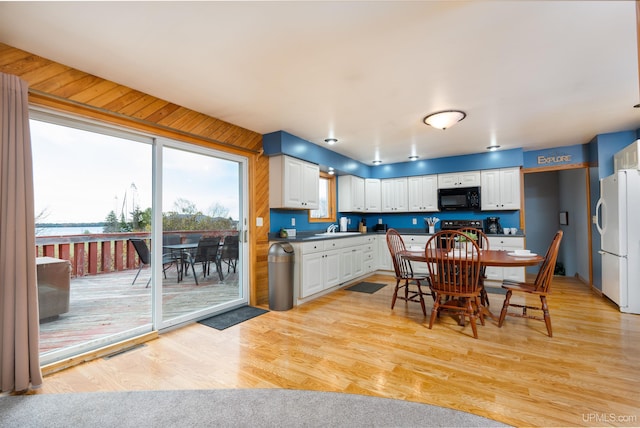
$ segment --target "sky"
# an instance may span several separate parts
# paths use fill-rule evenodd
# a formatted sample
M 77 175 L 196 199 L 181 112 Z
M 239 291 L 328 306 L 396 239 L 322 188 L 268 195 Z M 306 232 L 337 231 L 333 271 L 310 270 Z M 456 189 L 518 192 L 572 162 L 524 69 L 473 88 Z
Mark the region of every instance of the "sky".
M 142 210 L 151 207 L 152 195 L 152 144 L 140 142 L 39 121 L 30 120 L 34 174 L 35 214 L 45 213 L 35 221 L 41 223 L 103 222 L 111 210 L 119 217 L 124 207 L 125 216 L 132 211 L 134 204 Z M 175 201 L 181 198 L 194 203 L 199 211 L 209 215 L 211 207 L 220 204 L 229 211 L 227 215 L 237 220 L 239 213 L 239 163 L 166 147 L 163 152 L 163 212 L 175 210 Z

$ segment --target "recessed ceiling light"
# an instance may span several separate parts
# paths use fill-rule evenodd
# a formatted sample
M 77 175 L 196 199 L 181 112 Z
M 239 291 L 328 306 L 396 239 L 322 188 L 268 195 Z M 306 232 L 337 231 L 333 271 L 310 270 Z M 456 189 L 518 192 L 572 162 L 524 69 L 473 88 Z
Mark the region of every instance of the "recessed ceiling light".
M 434 113 L 427 116 L 423 119 L 424 123 L 435 128 L 443 130 L 449 128 L 462 120 L 466 117 L 466 113 L 458 110 L 448 110 Z
M 380 160 L 374 160 L 372 161 L 373 165 L 378 165 L 382 163 L 382 161 Z
M 324 140 L 328 145 L 332 145 L 338 142 L 339 141 L 335 138 L 328 138 Z
M 411 155 L 413 156 L 409 156 L 409 160 L 414 161 L 418 159 L 420 157 L 416 155 Z
M 498 145 L 490 145 L 492 146 L 487 146 L 486 149 L 490 151 L 495 151 L 497 150 L 502 146 Z

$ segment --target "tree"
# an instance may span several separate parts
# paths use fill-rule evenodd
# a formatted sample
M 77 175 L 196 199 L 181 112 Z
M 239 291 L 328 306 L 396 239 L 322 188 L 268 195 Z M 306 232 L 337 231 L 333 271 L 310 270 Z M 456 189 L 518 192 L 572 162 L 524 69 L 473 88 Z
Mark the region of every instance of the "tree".
M 114 210 L 110 211 L 105 220 L 105 224 L 106 223 L 103 227 L 103 232 L 106 233 L 112 233 L 119 232 L 120 228 L 118 220 L 114 211 L 112 211 Z

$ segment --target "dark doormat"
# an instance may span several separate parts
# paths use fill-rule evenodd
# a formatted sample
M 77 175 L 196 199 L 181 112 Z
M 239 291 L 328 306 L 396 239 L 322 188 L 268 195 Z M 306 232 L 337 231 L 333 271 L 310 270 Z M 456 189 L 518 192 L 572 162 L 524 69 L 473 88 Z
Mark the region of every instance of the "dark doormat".
M 264 309 L 248 306 L 242 306 L 242 307 L 199 321 L 198 322 L 202 324 L 219 330 L 223 330 L 227 328 L 270 311 Z
M 498 294 L 505 295 L 507 290 L 501 287 L 495 287 L 485 286 L 487 293 Z
M 360 282 L 356 284 L 345 289 L 351 291 L 361 292 L 365 293 L 372 294 L 376 292 L 388 284 L 375 283 L 365 282 Z

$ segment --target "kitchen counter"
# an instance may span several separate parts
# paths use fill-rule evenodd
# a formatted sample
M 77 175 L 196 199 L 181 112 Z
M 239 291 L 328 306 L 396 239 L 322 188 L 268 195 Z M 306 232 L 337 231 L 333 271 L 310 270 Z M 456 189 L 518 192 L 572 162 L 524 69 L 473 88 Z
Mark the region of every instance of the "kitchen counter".
M 268 237 L 269 241 L 280 242 L 307 242 L 313 240 L 321 240 L 338 239 L 369 235 L 379 235 L 384 236 L 387 232 L 377 232 L 369 231 L 366 233 L 358 233 L 354 230 L 347 234 L 341 234 L 339 231 L 334 234 L 326 234 L 325 231 L 297 231 L 296 236 L 294 237 L 280 238 L 279 232 L 269 233 Z M 423 228 L 397 228 L 398 232 L 402 235 L 417 235 L 432 236 Z M 488 237 L 503 237 L 507 238 L 512 237 L 524 237 L 525 235 L 520 231 L 517 235 L 495 234 L 487 234 Z

